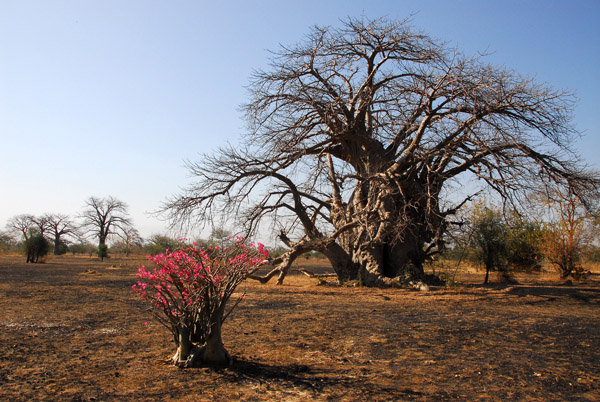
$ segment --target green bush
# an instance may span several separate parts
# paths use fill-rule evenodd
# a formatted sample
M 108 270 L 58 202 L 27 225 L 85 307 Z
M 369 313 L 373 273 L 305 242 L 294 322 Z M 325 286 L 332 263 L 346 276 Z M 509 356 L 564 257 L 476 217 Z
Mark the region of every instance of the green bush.
M 92 255 L 97 254 L 97 248 L 95 245 L 87 243 L 80 243 L 78 244 L 74 244 L 69 246 L 69 250 L 73 255 L 78 254 L 86 254 L 91 257 Z
M 48 241 L 40 234 L 35 234 L 27 239 L 24 244 L 25 251 L 27 258 L 26 263 L 38 263 L 40 259 L 47 255 L 47 254 L 50 249 L 50 245 Z
M 145 252 L 151 255 L 155 255 L 163 253 L 167 250 L 171 250 L 172 251 L 180 248 L 181 244 L 178 240 L 169 237 L 164 235 L 156 234 L 150 238 L 148 243 L 144 247 Z
M 59 246 L 55 246 L 54 253 L 54 255 L 64 255 L 69 249 L 68 245 L 65 242 L 61 241 L 60 241 L 58 245 Z
M 515 216 L 509 222 L 507 237 L 508 261 L 512 268 L 516 270 L 532 271 L 541 269 L 542 254 L 540 249 L 543 233 L 541 226 L 535 222 L 526 220 Z
M 108 257 L 108 248 L 106 244 L 99 244 L 97 253 L 102 262 L 104 258 Z

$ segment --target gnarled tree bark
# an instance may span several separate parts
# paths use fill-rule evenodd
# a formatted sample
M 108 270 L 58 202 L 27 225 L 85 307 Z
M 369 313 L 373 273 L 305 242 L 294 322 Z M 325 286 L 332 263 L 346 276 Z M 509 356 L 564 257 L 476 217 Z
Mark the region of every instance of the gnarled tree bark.
M 241 146 L 225 148 L 188 166 L 197 181 L 183 193 L 167 202 L 163 210 L 178 224 L 231 215 L 243 221 L 249 234 L 253 234 L 267 217 L 283 230 L 282 241 L 289 247 L 276 268 L 260 280 L 266 281 L 278 274 L 279 284 L 295 259 L 305 251 L 318 250 L 328 258 L 341 281 L 356 280 L 368 285 L 384 284 L 396 276 L 408 280 L 426 280 L 422 263 L 444 247 L 444 237 L 450 218 L 476 193 L 485 187 L 499 194 L 507 202 L 515 203 L 532 188 L 555 182 L 577 194 L 598 190 L 598 175 L 582 166 L 569 146 L 576 132 L 570 121 L 573 104 L 573 95 L 540 85 L 515 73 L 483 63 L 481 57 L 467 58 L 413 29 L 404 21 L 347 19 L 340 28 L 315 28 L 303 43 L 276 52 L 269 71 L 256 72 L 250 85 L 251 98 L 245 109 L 250 129 Z M 481 184 L 471 189 L 462 187 L 461 196 L 449 196 L 453 185 L 469 181 Z

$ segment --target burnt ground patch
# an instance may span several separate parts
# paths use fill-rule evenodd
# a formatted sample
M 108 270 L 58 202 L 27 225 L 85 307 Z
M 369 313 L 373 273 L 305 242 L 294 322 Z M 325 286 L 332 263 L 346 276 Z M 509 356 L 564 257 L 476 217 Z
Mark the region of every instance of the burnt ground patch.
M 396 289 L 374 289 L 319 285 L 316 280 L 300 275 L 290 275 L 283 286 L 250 282 L 241 285 L 247 297 L 224 326 L 224 341 L 235 362 L 226 369 L 203 368 L 183 370 L 172 367 L 166 360 L 175 352 L 168 332 L 154 320 L 142 302 L 131 291 L 138 265 L 146 262 L 142 259 L 112 260 L 102 264 L 94 258 L 52 257 L 44 264 L 23 264 L 20 258 L 0 257 L 0 399 L 15 401 L 146 401 L 228 401 L 232 400 L 335 401 L 443 401 L 450 400 L 483 401 L 527 400 L 532 401 L 600 401 L 600 277 L 592 276 L 584 283 L 563 284 L 557 277 L 520 276 L 518 285 L 482 287 L 479 278 L 464 274 L 462 286 L 425 292 Z

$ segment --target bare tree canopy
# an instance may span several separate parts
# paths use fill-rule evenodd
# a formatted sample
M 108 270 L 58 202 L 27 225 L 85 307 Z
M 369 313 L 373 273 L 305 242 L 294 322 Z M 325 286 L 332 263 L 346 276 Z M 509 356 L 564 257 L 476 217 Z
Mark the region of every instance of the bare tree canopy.
M 128 214 L 128 209 L 127 204 L 113 197 L 110 196 L 105 198 L 90 197 L 86 202 L 85 208 L 81 218 L 83 219 L 81 227 L 86 233 L 98 238 L 100 245 L 105 245 L 109 235 L 119 232 L 125 231 L 131 224 Z
M 68 235 L 77 236 L 77 230 L 75 226 L 68 216 L 60 214 L 44 214 L 40 216 L 36 216 L 27 214 L 24 214 L 13 217 L 8 221 L 7 226 L 13 233 L 20 233 L 26 241 L 30 238 L 33 231 L 44 237 L 51 238 L 54 243 L 54 253 L 58 254 L 60 250 L 60 244 L 64 237 Z
M 13 217 L 8 220 L 6 227 L 10 233 L 22 235 L 25 240 L 28 240 L 29 236 L 30 229 L 34 228 L 36 227 L 35 218 L 33 215 L 26 214 L 22 214 Z
M 79 234 L 76 226 L 68 215 L 60 214 L 46 214 L 44 217 L 46 221 L 50 235 L 54 243 L 54 254 L 58 256 L 61 252 L 61 244 L 65 242 L 64 237 L 69 236 L 77 238 Z
M 578 279 L 583 273 L 581 262 L 583 251 L 597 240 L 598 228 L 598 219 L 600 215 L 598 209 L 592 210 L 584 205 L 581 198 L 574 194 L 566 192 L 560 188 L 554 188 L 543 194 L 539 194 L 538 201 L 544 205 L 547 215 L 542 249 L 547 260 L 558 268 L 563 279 L 571 275 Z
M 32 217 L 33 222 L 38 230 L 40 235 L 44 237 L 47 235 L 47 231 L 51 228 L 49 220 L 49 216 L 45 213 L 44 215 Z
M 124 254 L 128 256 L 132 252 L 134 248 L 143 246 L 143 240 L 137 229 L 132 226 L 126 226 L 121 232 L 116 235 L 121 239 L 120 244 L 118 244 L 119 247 Z
M 366 284 L 382 284 L 392 277 L 424 278 L 422 262 L 443 247 L 443 236 L 450 218 L 468 199 L 452 199 L 447 196 L 451 185 L 476 178 L 508 201 L 516 201 L 535 186 L 556 182 L 578 195 L 597 190 L 598 174 L 586 169 L 570 146 L 578 134 L 572 124 L 574 95 L 553 89 L 505 69 L 486 64 L 483 56 L 470 58 L 412 28 L 406 21 L 346 19 L 339 28 L 314 27 L 302 43 L 274 51 L 269 70 L 254 72 L 249 88 L 251 101 L 243 108 L 250 128 L 240 147 L 227 147 L 188 166 L 196 182 L 166 203 L 164 211 L 177 223 L 189 223 L 227 216 L 239 218 L 252 233 L 265 218 L 270 218 L 290 250 L 275 262 L 279 264 L 264 280 L 279 272 L 281 281 L 292 261 L 306 251 L 319 250 L 330 260 L 340 280 L 358 280 Z

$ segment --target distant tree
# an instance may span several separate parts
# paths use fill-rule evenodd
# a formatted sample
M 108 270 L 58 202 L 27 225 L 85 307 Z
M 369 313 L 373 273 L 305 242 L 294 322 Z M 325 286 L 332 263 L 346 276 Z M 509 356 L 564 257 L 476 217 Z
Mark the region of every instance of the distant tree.
M 144 249 L 148 254 L 155 255 L 159 254 L 164 253 L 168 250 L 172 251 L 177 249 L 181 247 L 181 243 L 177 240 L 166 235 L 160 234 L 153 234 L 149 239 L 147 243 L 144 247 Z
M 32 228 L 36 227 L 35 218 L 33 215 L 27 214 L 22 214 L 11 218 L 7 221 L 6 227 L 11 233 L 18 234 L 26 241 L 29 237 L 29 233 Z
M 48 233 L 48 231 L 50 228 L 50 223 L 49 221 L 50 217 L 47 213 L 43 215 L 37 216 L 33 216 L 32 219 L 34 224 L 37 229 L 37 230 L 43 237 L 47 237 Z
M 506 262 L 508 254 L 507 243 L 508 239 L 507 232 L 507 226 L 504 221 L 502 213 L 498 210 L 483 204 L 476 204 L 471 214 L 470 223 L 472 232 L 471 237 L 477 257 L 484 264 L 486 271 L 486 275 L 484 280 L 484 284 L 488 284 L 490 271 L 497 270 L 505 272 Z
M 508 263 L 515 269 L 530 271 L 540 269 L 543 256 L 542 249 L 542 244 L 544 232 L 541 223 L 526 216 L 520 215 L 514 212 L 508 213 L 507 222 L 507 255 Z
M 86 254 L 84 255 L 92 256 L 93 254 L 97 254 L 97 246 L 96 246 L 92 244 L 83 242 L 78 242 L 80 243 L 73 244 L 69 246 L 69 250 L 73 255 L 78 254 Z
M 64 254 L 67 248 L 65 238 L 67 236 L 78 237 L 78 229 L 68 215 L 58 214 L 46 214 L 45 217 L 48 234 L 53 241 L 54 247 L 54 255 Z
M 218 227 L 213 229 L 209 238 L 209 246 L 218 246 L 223 247 L 234 242 L 232 239 L 232 232 L 222 227 Z
M 37 232 L 35 234 L 31 232 L 24 244 L 27 258 L 26 263 L 38 263 L 40 258 L 42 258 L 47 255 L 50 245 L 48 241 L 41 233 Z
M 102 261 L 107 255 L 107 249 L 106 242 L 108 237 L 112 234 L 123 231 L 130 226 L 131 222 L 128 216 L 128 209 L 127 204 L 113 197 L 110 196 L 105 198 L 90 197 L 86 202 L 84 211 L 81 217 L 83 220 L 81 227 L 86 233 L 91 234 L 98 239 L 98 244 L 99 256 Z
M 137 229 L 132 226 L 127 226 L 124 230 L 117 234 L 117 235 L 121 240 L 111 247 L 120 251 L 119 252 L 128 256 L 136 249 L 140 249 L 143 245 L 143 240 L 139 233 Z
M 12 234 L 8 232 L 0 231 L 0 251 L 8 251 L 12 249 L 16 246 L 17 243 L 15 239 Z
M 555 189 L 551 192 L 541 196 L 543 201 L 547 208 L 548 218 L 543 245 L 544 254 L 548 261 L 557 267 L 563 279 L 571 275 L 578 276 L 583 269 L 580 264 L 583 251 L 593 243 L 599 215 L 576 194 Z

